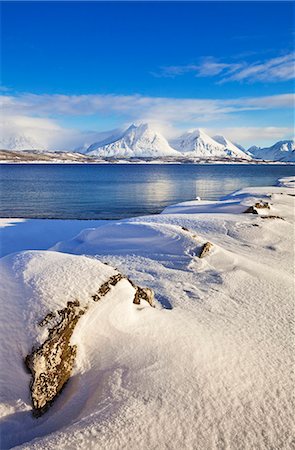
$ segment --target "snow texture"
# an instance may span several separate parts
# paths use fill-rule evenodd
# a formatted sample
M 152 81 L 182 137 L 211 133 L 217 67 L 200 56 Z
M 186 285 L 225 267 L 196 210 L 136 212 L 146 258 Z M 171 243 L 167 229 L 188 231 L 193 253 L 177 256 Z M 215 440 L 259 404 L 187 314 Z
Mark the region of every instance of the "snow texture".
M 211 137 L 202 130 L 196 129 L 185 133 L 169 141 L 148 123 L 142 123 L 138 125 L 131 124 L 125 131 L 119 129 L 97 133 L 98 140 L 93 143 L 83 142 L 64 150 L 60 154 L 72 151 L 96 158 L 120 158 L 124 160 L 132 158 L 147 158 L 156 159 L 168 157 L 178 159 L 187 158 L 210 159 L 215 160 L 222 159 L 250 161 L 253 159 L 286 162 L 295 162 L 295 140 L 280 141 L 268 148 L 261 148 L 253 146 L 246 150 L 240 145 L 232 142 L 224 136 L 219 135 Z M 9 136 L 0 138 L 0 150 L 21 151 L 27 150 L 47 152 L 57 150 L 36 141 L 32 136 L 26 135 L 14 134 L 12 130 Z M 73 152 L 68 154 L 70 160 L 75 160 Z M 83 155 L 79 155 L 82 162 L 83 162 Z M 56 156 L 57 160 L 65 158 Z
M 105 157 L 152 157 L 177 156 L 178 152 L 171 148 L 166 139 L 159 133 L 155 131 L 147 124 L 140 124 L 139 126 L 131 125 L 119 138 L 115 137 L 115 141 L 98 143 L 98 147 L 91 145 L 87 153 L 88 153 L 94 156 Z
M 260 159 L 272 161 L 291 162 L 295 162 L 295 140 L 287 140 L 283 141 L 280 141 L 270 147 L 266 148 L 261 148 L 253 146 L 248 151 L 248 153 L 257 159 Z
M 56 244 L 53 251 L 25 251 L 1 258 L 1 298 L 2 328 L 1 332 L 2 434 L 2 448 L 43 449 L 158 449 L 236 449 L 292 449 L 294 422 L 293 380 L 292 376 L 294 331 L 294 178 L 280 180 L 278 186 L 241 189 L 217 203 L 195 200 L 166 208 L 162 214 L 118 221 L 83 231 L 76 237 Z M 150 308 L 148 304 L 133 305 L 134 289 L 127 280 L 122 280 L 101 301 L 79 320 L 70 342 L 77 347 L 77 357 L 73 375 L 61 395 L 47 413 L 39 419 L 32 418 L 29 388 L 30 375 L 24 370 L 23 359 L 35 343 L 40 343 L 45 336 L 37 323 L 50 311 L 62 308 L 69 301 L 78 300 L 82 306 L 88 304 L 100 285 L 115 273 L 115 267 L 137 284 L 151 288 L 155 293 L 156 308 Z M 267 202 L 271 206 L 259 214 L 248 214 L 243 211 L 258 202 Z M 213 244 L 208 253 L 199 259 L 200 252 L 206 242 Z M 11 228 L 17 233 L 17 225 Z
M 201 158 L 208 157 L 226 157 L 250 159 L 250 156 L 237 147 L 223 136 L 217 136 L 212 138 L 203 131 L 199 129 L 197 129 L 186 133 L 172 141 L 171 145 L 175 148 L 191 157 L 193 156 Z

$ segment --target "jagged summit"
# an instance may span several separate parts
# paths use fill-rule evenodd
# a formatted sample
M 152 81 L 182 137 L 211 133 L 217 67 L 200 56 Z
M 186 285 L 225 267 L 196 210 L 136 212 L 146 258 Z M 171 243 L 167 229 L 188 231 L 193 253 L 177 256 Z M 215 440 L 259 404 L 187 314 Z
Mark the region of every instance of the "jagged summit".
M 218 143 L 224 146 L 228 152 L 228 156 L 238 157 L 245 158 L 249 159 L 249 155 L 247 155 L 245 151 L 239 146 L 235 144 L 224 136 L 222 135 L 217 135 L 212 137 L 212 139 Z
M 142 123 L 137 126 L 133 124 L 128 127 L 122 134 L 113 140 L 109 137 L 108 142 L 101 142 L 94 145 L 90 146 L 87 152 L 92 155 L 103 157 L 120 157 L 124 158 L 139 157 L 152 157 L 175 156 L 180 154 L 170 146 L 168 142 L 160 133 L 156 131 L 147 123 Z
M 107 131 L 93 132 L 85 132 L 83 137 L 78 136 L 76 145 L 72 145 L 74 138 L 65 145 L 60 146 L 56 144 L 49 146 L 47 138 L 42 142 L 39 135 L 34 135 L 31 131 L 22 133 L 12 129 L 7 135 L 0 137 L 0 150 L 46 152 L 58 151 L 64 153 L 68 151 L 80 152 L 89 157 L 130 159 L 135 158 L 163 159 L 170 157 L 183 160 L 187 158 L 211 160 L 221 160 L 225 159 L 244 160 L 258 159 L 270 161 L 295 162 L 294 139 L 288 140 L 282 140 L 269 147 L 261 148 L 254 145 L 247 150 L 240 145 L 233 142 L 223 135 L 218 135 L 211 137 L 203 130 L 198 128 L 188 131 L 169 141 L 149 123 L 141 123 L 137 124 L 133 123 L 125 129 L 115 129 Z
M 202 157 L 202 158 L 209 157 L 229 157 L 249 159 L 251 158 L 223 136 L 219 136 L 212 138 L 200 129 L 196 129 L 185 133 L 179 137 L 171 141 L 171 145 L 180 152 L 187 153 L 191 156 Z
M 223 147 L 217 143 L 211 138 L 201 129 L 196 129 L 191 131 L 186 132 L 177 138 L 170 142 L 172 146 L 179 151 L 184 152 L 191 152 L 198 153 L 200 156 L 204 154 L 209 152 L 221 150 Z
M 257 151 L 261 150 L 261 147 L 254 145 L 252 146 L 246 150 L 246 153 L 252 157 L 255 158 L 257 157 L 255 156 Z
M 272 146 L 264 148 L 260 148 L 255 146 L 249 147 L 248 151 L 254 158 L 259 159 L 274 161 L 289 162 L 295 162 L 295 139 L 285 140 L 279 141 Z

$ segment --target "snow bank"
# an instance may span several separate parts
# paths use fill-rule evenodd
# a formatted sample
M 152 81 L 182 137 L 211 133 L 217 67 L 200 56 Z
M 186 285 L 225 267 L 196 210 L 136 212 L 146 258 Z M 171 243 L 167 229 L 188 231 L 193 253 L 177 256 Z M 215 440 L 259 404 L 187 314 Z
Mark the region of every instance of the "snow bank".
M 125 220 L 81 232 L 77 237 L 58 244 L 55 249 L 69 254 L 53 251 L 20 253 L 2 259 L 2 312 L 4 316 L 2 338 L 4 393 L 2 411 L 3 448 L 17 446 L 29 449 L 57 448 L 68 449 L 193 449 L 252 449 L 287 448 L 291 447 L 293 423 L 292 381 L 294 314 L 293 255 L 294 235 L 294 199 L 293 180 L 281 180 L 282 186 L 244 189 L 218 202 L 191 201 L 168 208 L 160 215 Z M 106 298 L 80 320 L 71 340 L 79 346 L 74 375 L 52 408 L 40 420 L 30 417 L 29 377 L 21 361 L 33 342 L 42 338 L 36 323 L 49 309 L 58 308 L 65 301 L 78 298 L 85 305 L 102 281 L 115 271 L 113 266 L 139 284 L 153 288 L 158 306 L 154 309 L 132 304 L 133 287 L 123 279 Z M 244 214 L 244 210 L 261 200 L 270 206 L 258 214 Z M 200 249 L 207 240 L 214 245 L 205 258 L 199 259 Z
M 65 220 L 43 219 L 8 219 L 0 218 L 0 257 L 23 250 L 44 250 L 53 246 L 56 242 L 74 237 L 83 229 L 92 227 L 96 228 L 110 221 L 98 220 Z

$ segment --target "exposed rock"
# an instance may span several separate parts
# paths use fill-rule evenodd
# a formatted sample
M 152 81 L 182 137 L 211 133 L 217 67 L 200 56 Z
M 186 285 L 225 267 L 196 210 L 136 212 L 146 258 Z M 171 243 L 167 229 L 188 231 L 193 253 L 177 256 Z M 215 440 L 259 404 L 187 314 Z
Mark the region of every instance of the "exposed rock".
M 245 213 L 258 214 L 257 208 L 258 209 L 270 209 L 270 204 L 267 202 L 265 202 L 261 200 L 260 201 L 255 203 L 254 205 L 247 208 L 244 212 Z
M 213 246 L 213 244 L 209 242 L 206 242 L 203 246 L 200 252 L 199 257 L 200 258 L 202 258 L 208 254 Z
M 33 377 L 30 388 L 33 406 L 33 414 L 37 417 L 43 414 L 48 408 L 60 392 L 70 377 L 76 355 L 76 345 L 70 345 L 70 338 L 79 319 L 85 312 L 86 308 L 81 308 L 79 302 L 68 302 L 66 308 L 57 311 L 57 316 L 48 314 L 42 322 L 44 326 L 45 319 L 57 317 L 57 323 L 49 331 L 48 337 L 42 345 L 38 348 L 33 350 L 31 354 L 27 355 L 25 362 Z
M 261 217 L 261 219 L 277 219 L 286 220 L 282 217 L 277 215 L 264 215 L 259 217 Z
M 252 206 L 248 207 L 244 212 L 244 213 L 257 214 L 258 214 L 257 210 Z
M 30 386 L 33 409 L 33 416 L 38 417 L 46 411 L 58 395 L 70 377 L 74 363 L 77 351 L 76 345 L 70 345 L 70 340 L 76 325 L 81 316 L 86 312 L 87 307 L 81 307 L 78 301 L 71 302 L 69 301 L 64 309 L 48 313 L 38 324 L 42 327 L 50 323 L 51 327 L 48 330 L 48 337 L 42 345 L 37 348 L 33 348 L 31 353 L 25 359 L 25 363 L 32 375 L 32 380 Z M 130 280 L 128 280 L 135 289 L 133 304 L 140 304 L 141 300 L 145 300 L 154 308 L 154 294 L 151 288 L 142 288 L 136 285 Z M 108 281 L 102 284 L 96 294 L 91 297 L 96 302 L 106 295 L 119 281 L 126 277 L 119 273 L 110 277 Z
M 53 318 L 55 318 L 55 313 L 51 312 L 49 313 L 48 313 L 42 321 L 40 321 L 38 325 L 41 327 L 45 326 L 47 324 L 51 321 L 52 321 Z
M 148 288 L 143 288 L 138 286 L 134 282 L 127 278 L 126 278 L 136 290 L 133 302 L 135 304 L 140 304 L 140 301 L 143 300 L 147 301 L 150 305 L 150 306 L 154 307 L 154 293 L 152 289 Z M 125 278 L 121 273 L 113 276 L 106 282 L 102 285 L 96 294 L 92 296 L 92 299 L 97 302 L 99 300 L 110 291 L 111 287 L 116 285 L 119 281 Z
M 135 296 L 134 297 L 133 303 L 139 305 L 141 301 L 142 300 L 143 300 L 147 301 L 150 305 L 151 307 L 155 307 L 154 302 L 154 293 L 152 289 L 148 288 L 144 288 L 137 286 L 135 286 L 136 288 Z
M 96 302 L 99 300 L 109 292 L 111 288 L 111 286 L 115 286 L 120 280 L 124 278 L 122 274 L 119 273 L 115 275 L 110 277 L 110 279 L 102 285 L 99 289 L 97 293 L 92 296 L 92 299 Z
M 254 207 L 258 209 L 264 208 L 269 209 L 270 209 L 270 206 L 268 202 L 263 202 L 261 199 L 259 202 L 255 203 Z

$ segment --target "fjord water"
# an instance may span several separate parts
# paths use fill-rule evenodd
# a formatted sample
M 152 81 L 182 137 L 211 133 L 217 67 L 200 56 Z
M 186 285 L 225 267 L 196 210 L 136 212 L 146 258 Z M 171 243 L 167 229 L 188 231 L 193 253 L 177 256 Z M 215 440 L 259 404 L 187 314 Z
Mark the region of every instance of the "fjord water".
M 208 200 L 218 199 L 234 191 L 247 186 L 263 186 L 274 185 L 280 177 L 295 175 L 295 167 L 291 165 L 247 165 L 221 164 L 215 165 L 193 164 L 120 164 L 85 165 L 68 164 L 2 164 L 0 169 L 1 177 L 0 189 L 1 193 L 0 216 L 15 218 L 48 218 L 71 219 L 113 219 L 158 213 L 171 204 L 194 199 L 198 196 Z

